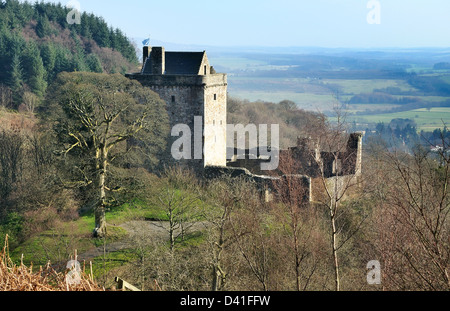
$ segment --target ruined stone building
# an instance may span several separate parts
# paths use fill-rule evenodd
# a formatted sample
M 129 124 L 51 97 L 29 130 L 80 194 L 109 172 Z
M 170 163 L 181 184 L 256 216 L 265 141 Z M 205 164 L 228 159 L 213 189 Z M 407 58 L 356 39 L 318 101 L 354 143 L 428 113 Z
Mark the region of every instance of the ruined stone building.
M 299 138 L 296 145 L 285 150 L 279 150 L 279 161 L 280 165 L 277 170 L 270 172 L 260 171 L 260 163 L 268 160 L 262 157 L 255 159 L 235 159 L 227 163 L 227 169 L 233 168 L 242 174 L 251 174 L 252 178 L 262 185 L 269 192 L 273 191 L 273 182 L 282 182 L 286 178 L 288 173 L 289 178 L 296 178 L 306 191 L 304 196 L 307 201 L 314 202 L 323 198 L 324 190 L 324 183 L 327 184 L 328 191 L 334 191 L 335 182 L 338 189 L 351 188 L 359 183 L 362 172 L 362 141 L 364 133 L 359 132 L 348 134 L 346 146 L 340 150 L 331 150 L 325 151 L 316 145 L 316 142 L 308 138 Z M 250 151 L 246 150 L 243 152 L 247 153 Z
M 305 138 L 298 139 L 297 146 L 280 151 L 281 162 L 283 162 L 283 158 L 291 157 L 295 164 L 293 173 L 303 176 L 307 176 L 309 191 L 308 195 L 309 201 L 317 201 L 323 199 L 325 183 L 329 192 L 346 190 L 361 182 L 360 178 L 362 173 L 362 141 L 364 133 L 358 132 L 348 135 L 346 146 L 340 150 L 330 150 L 324 151 L 309 139 Z M 353 191 L 347 191 L 349 195 Z
M 186 124 L 192 131 L 191 158 L 174 161 L 191 168 L 207 177 L 212 177 L 227 173 L 233 176 L 246 176 L 257 182 L 267 195 L 271 190 L 271 186 L 275 180 L 283 180 L 282 172 L 269 172 L 259 170 L 261 162 L 271 160 L 257 155 L 255 159 L 239 159 L 233 158 L 227 161 L 227 148 L 236 151 L 234 146 L 227 146 L 227 74 L 217 73 L 210 64 L 206 52 L 166 52 L 164 47 L 152 47 L 144 46 L 143 51 L 143 66 L 141 72 L 126 75 L 128 78 L 137 80 L 144 86 L 148 87 L 158 94 L 166 103 L 172 129 L 178 124 Z M 298 169 L 290 175 L 297 176 L 308 190 L 304 200 L 314 201 L 321 189 L 319 179 L 319 172 L 323 172 L 322 176 L 331 180 L 337 176 L 341 182 L 353 176 L 359 177 L 361 172 L 362 133 L 354 133 L 349 136 L 347 150 L 338 154 L 311 149 L 311 143 L 304 139 L 299 139 L 296 146 L 279 152 L 280 160 L 284 157 L 292 157 L 298 164 Z M 166 163 L 174 163 L 173 159 L 168 151 Z M 194 147 L 199 145 L 203 147 L 199 150 Z M 178 137 L 173 137 L 169 145 Z M 318 162 L 322 167 L 318 168 Z

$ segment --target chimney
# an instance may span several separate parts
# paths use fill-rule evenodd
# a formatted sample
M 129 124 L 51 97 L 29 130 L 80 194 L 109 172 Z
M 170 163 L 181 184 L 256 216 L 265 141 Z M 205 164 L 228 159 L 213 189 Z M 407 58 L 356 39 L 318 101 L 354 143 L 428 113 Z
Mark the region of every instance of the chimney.
M 144 46 L 143 49 L 143 62 L 144 66 L 147 58 L 148 58 L 151 51 L 151 47 L 147 46 Z
M 163 75 L 165 72 L 165 48 L 163 47 L 153 47 L 150 54 L 152 70 L 152 74 L 157 75 Z

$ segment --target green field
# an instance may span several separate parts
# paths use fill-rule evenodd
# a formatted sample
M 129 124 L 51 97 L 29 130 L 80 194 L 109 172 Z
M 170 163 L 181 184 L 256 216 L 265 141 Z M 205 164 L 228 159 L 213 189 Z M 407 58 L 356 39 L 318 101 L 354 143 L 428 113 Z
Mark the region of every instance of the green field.
M 340 87 L 340 94 L 350 95 L 354 95 L 362 93 L 371 93 L 377 89 L 383 89 L 389 87 L 396 87 L 403 91 L 416 91 L 405 80 L 387 80 L 381 79 L 359 80 L 333 79 L 323 79 L 323 80 L 303 78 L 286 78 L 252 77 L 248 77 L 236 75 L 230 75 L 228 79 L 230 92 L 264 90 L 269 93 L 275 91 L 279 91 L 304 92 L 322 95 L 331 92 L 328 86 L 336 86 Z
M 331 110 L 335 102 L 332 89 L 336 87 L 340 88 L 339 95 L 341 100 L 346 101 L 350 100 L 353 95 L 364 93 L 370 93 L 377 89 L 381 89 L 389 87 L 396 87 L 406 91 L 415 90 L 402 80 L 350 80 L 330 79 L 322 80 L 302 78 L 281 78 L 249 77 L 235 76 L 231 75 L 228 79 L 229 85 L 229 95 L 251 101 L 263 100 L 261 101 L 279 102 L 286 99 L 296 102 L 299 108 L 317 111 Z M 390 107 L 396 107 L 396 105 L 383 106 L 377 105 L 353 105 L 352 112 L 379 109 L 386 109 Z M 427 101 L 443 101 L 442 97 L 435 96 L 431 98 L 425 97 L 420 99 Z
M 353 96 L 360 94 L 368 94 L 388 88 L 395 88 L 409 95 L 390 95 L 395 98 L 400 99 L 411 97 L 423 102 L 423 107 L 438 107 L 450 97 L 436 96 L 438 93 L 428 92 L 429 96 L 423 96 L 428 93 L 422 89 L 417 89 L 409 84 L 406 78 L 391 78 L 384 79 L 375 77 L 367 79 L 350 78 L 347 70 L 356 70 L 351 62 L 339 69 L 341 59 L 336 58 L 336 64 L 320 56 L 316 58 L 299 58 L 294 55 L 268 55 L 267 58 L 255 57 L 251 54 L 219 56 L 212 59 L 216 66 L 228 74 L 228 89 L 230 97 L 235 97 L 243 100 L 272 102 L 277 103 L 283 100 L 290 100 L 296 103 L 299 108 L 311 111 L 329 113 L 338 105 L 348 103 Z M 393 113 L 385 113 L 401 106 L 390 99 L 390 103 L 364 103 L 347 105 L 347 112 L 352 115 L 348 119 L 356 122 L 362 127 L 380 122 L 388 123 L 394 118 L 406 118 L 415 120 L 419 130 L 431 131 L 437 128 L 442 128 L 444 123 L 450 124 L 450 108 L 419 109 Z M 410 69 L 423 77 L 435 76 L 450 84 L 450 72 L 435 70 L 428 64 L 411 59 Z M 343 79 L 325 78 L 317 78 L 322 69 L 324 72 L 336 70 L 344 70 Z M 301 70 L 285 70 L 293 66 Z M 283 65 L 292 64 L 292 66 L 273 66 L 276 64 Z M 312 75 L 308 77 L 310 67 Z M 368 71 L 368 78 L 372 74 Z M 362 113 L 362 115 L 353 115 L 357 113 Z M 371 60 L 375 63 L 379 60 Z
M 383 89 L 389 87 L 396 87 L 404 91 L 414 91 L 415 89 L 409 85 L 406 81 L 402 80 L 387 80 L 381 79 L 359 80 L 331 79 L 324 79 L 326 80 L 321 80 L 323 83 L 339 85 L 342 89 L 342 93 L 346 94 L 350 94 L 371 93 L 377 89 Z
M 396 108 L 400 107 L 402 105 L 388 104 L 351 104 L 353 105 L 348 105 L 347 109 L 348 113 L 364 112 L 371 111 L 381 111 L 389 109 Z
M 337 102 L 332 95 L 320 95 L 308 93 L 297 93 L 285 91 L 275 91 L 271 92 L 261 91 L 238 91 L 236 92 L 230 92 L 230 96 L 251 101 L 259 101 L 272 102 L 277 103 L 283 100 L 290 100 L 296 103 L 299 108 L 302 109 L 314 111 L 327 111 L 333 109 L 333 104 Z
M 348 118 L 348 121 L 352 122 L 355 121 L 362 124 L 377 123 L 381 122 L 388 123 L 393 119 L 398 118 L 405 118 L 412 119 L 416 122 L 418 126 L 418 130 L 431 131 L 437 128 L 443 128 L 445 124 L 450 124 L 450 108 L 432 108 L 429 110 L 423 108 L 404 112 L 393 113 L 372 115 L 367 115 L 353 116 Z

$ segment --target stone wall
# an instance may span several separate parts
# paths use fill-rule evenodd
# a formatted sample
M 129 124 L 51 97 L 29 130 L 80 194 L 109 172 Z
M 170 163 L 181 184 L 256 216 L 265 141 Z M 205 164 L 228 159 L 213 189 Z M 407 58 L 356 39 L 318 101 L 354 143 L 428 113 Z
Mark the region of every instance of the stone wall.
M 219 75 L 214 75 L 212 76 L 208 76 L 204 92 L 204 116 L 205 130 L 204 134 L 205 144 L 204 149 L 205 165 L 222 166 L 227 166 L 227 160 L 226 158 L 227 144 L 227 83 L 223 76 Z
M 346 175 L 344 176 L 336 176 L 322 179 L 322 177 L 312 178 L 311 181 L 311 196 L 310 200 L 316 203 L 329 204 L 331 199 L 337 196 L 334 193 L 337 188 L 338 193 L 338 197 L 341 197 L 340 200 L 344 200 L 358 195 L 361 189 L 360 186 L 360 181 L 357 175 Z M 327 189 L 324 188 L 326 184 Z
M 211 73 L 211 69 L 208 58 L 207 57 L 206 53 L 204 53 L 203 59 L 199 70 L 198 75 L 209 75 Z
M 269 202 L 276 198 L 277 194 L 275 190 L 275 183 L 284 183 L 287 176 L 280 176 L 276 177 L 272 176 L 252 174 L 247 168 L 239 167 L 206 166 L 203 171 L 202 177 L 209 180 L 226 176 L 233 178 L 241 178 L 248 181 L 256 183 L 258 189 L 266 202 Z M 310 202 L 312 198 L 312 181 L 310 177 L 302 175 L 289 175 L 289 178 L 295 178 L 301 183 L 305 191 L 304 190 L 303 198 L 305 202 Z

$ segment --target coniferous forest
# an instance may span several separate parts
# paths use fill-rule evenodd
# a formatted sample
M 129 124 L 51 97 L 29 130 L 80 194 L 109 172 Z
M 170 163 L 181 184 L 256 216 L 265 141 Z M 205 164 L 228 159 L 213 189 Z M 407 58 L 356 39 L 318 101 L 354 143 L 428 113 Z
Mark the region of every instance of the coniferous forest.
M 33 4 L 16 1 L 7 1 L 0 3 L 0 84 L 3 93 L 11 93 L 11 100 L 3 105 L 9 108 L 18 109 L 17 105 L 23 101 L 35 96 L 38 102 L 45 96 L 48 87 L 60 72 L 66 71 L 70 72 L 79 71 L 102 73 L 125 73 L 136 67 L 138 62 L 135 48 L 131 42 L 120 30 L 110 27 L 103 19 L 92 14 L 82 13 L 80 24 L 75 23 L 71 25 L 67 22 L 67 15 L 71 11 L 60 4 L 37 2 Z

